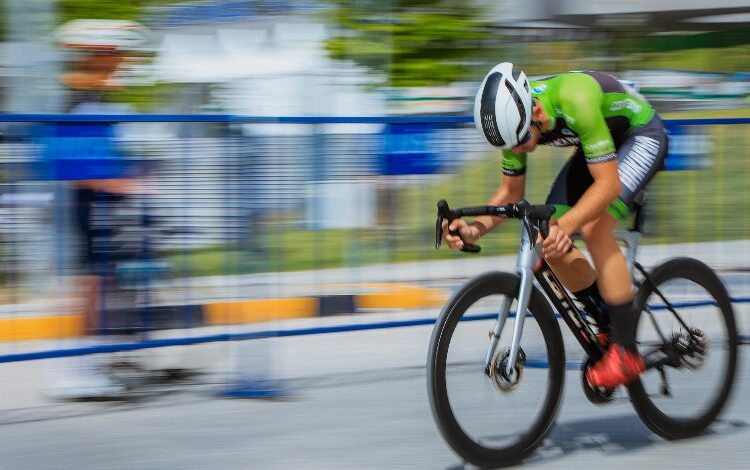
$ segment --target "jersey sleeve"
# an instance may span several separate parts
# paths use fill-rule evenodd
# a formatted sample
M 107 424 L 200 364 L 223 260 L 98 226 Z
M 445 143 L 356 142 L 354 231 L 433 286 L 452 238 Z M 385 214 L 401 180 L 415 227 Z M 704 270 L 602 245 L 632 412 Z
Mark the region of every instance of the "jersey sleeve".
M 516 154 L 508 149 L 503 149 L 502 154 L 502 162 L 501 166 L 503 175 L 510 176 L 518 176 L 523 175 L 526 171 L 526 165 L 527 155 L 526 153 Z
M 579 135 L 580 141 L 587 163 L 591 164 L 604 162 L 616 159 L 616 150 L 613 139 L 601 110 L 604 94 L 594 78 L 584 74 L 575 74 L 575 78 L 560 89 L 560 109 L 563 118 L 568 126 Z

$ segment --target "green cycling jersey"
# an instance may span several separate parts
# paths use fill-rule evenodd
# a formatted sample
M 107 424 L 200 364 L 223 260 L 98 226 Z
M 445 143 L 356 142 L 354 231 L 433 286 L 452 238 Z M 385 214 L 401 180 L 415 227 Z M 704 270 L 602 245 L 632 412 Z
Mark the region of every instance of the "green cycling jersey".
M 653 119 L 655 112 L 649 103 L 639 94 L 610 75 L 597 72 L 569 72 L 531 82 L 531 93 L 551 119 L 549 129 L 541 134 L 538 144 L 557 146 L 580 146 L 588 164 L 612 160 L 616 158 L 616 149 L 632 130 L 646 125 Z M 502 169 L 504 174 L 512 176 L 523 174 L 526 168 L 526 153 L 516 154 L 507 149 L 503 151 Z

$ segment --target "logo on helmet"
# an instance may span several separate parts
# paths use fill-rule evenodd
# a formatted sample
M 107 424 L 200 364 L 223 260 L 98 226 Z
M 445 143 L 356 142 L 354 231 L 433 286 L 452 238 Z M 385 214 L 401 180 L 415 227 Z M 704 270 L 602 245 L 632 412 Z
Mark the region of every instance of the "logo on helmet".
M 544 93 L 547 89 L 548 88 L 546 84 L 542 84 L 535 86 L 532 90 L 532 94 L 539 94 Z

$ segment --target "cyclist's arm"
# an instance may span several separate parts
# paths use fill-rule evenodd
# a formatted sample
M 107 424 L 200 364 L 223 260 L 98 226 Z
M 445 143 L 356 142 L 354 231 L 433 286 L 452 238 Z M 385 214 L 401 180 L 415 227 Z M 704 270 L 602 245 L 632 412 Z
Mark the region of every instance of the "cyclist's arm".
M 588 222 L 596 219 L 605 213 L 607 209 L 618 197 L 620 190 L 620 182 L 616 160 L 589 165 L 589 170 L 593 178 L 594 182 L 571 209 L 558 220 L 561 227 L 568 235 L 580 229 Z
M 503 150 L 503 159 L 502 166 L 503 178 L 501 183 L 497 190 L 488 202 L 489 205 L 502 205 L 517 201 L 523 198 L 525 191 L 525 183 L 526 153 L 516 154 L 509 150 Z M 506 219 L 505 217 L 483 216 L 478 216 L 470 225 L 477 227 L 481 236 L 492 230 L 498 226 Z
M 599 87 L 588 86 L 583 85 L 567 90 L 561 90 L 561 94 L 565 93 L 565 100 L 560 104 L 567 124 L 579 135 L 586 160 L 594 182 L 571 209 L 559 219 L 559 224 L 564 231 L 569 234 L 581 229 L 585 224 L 601 216 L 620 194 L 620 184 L 616 159 L 616 149 L 600 107 L 603 95 Z

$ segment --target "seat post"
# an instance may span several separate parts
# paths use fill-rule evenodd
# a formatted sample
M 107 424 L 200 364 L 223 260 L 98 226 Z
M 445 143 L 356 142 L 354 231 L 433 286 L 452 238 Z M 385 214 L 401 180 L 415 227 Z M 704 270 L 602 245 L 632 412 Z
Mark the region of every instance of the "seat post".
M 635 210 L 634 211 L 634 215 L 635 215 L 632 228 L 629 230 L 632 232 L 638 232 L 642 234 L 644 229 L 645 215 L 644 209 L 646 200 L 646 191 L 641 191 L 636 197 L 634 203 Z
M 616 238 L 625 245 L 625 254 L 629 268 L 632 272 L 637 255 L 638 250 L 643 233 L 645 214 L 644 208 L 645 204 L 645 193 L 641 192 L 634 205 L 634 219 L 632 227 L 628 230 L 619 230 L 615 232 Z
M 645 214 L 642 205 L 636 205 L 635 211 L 635 215 L 633 225 L 630 231 L 643 233 Z

